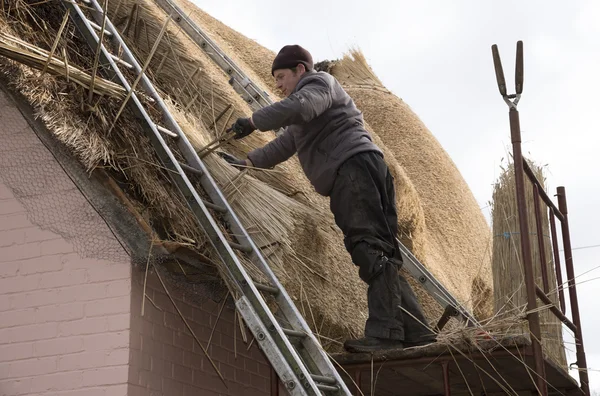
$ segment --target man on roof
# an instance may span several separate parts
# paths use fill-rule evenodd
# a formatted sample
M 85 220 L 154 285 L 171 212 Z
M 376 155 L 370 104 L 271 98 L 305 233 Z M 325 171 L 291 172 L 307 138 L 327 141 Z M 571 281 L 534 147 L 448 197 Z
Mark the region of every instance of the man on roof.
M 262 168 L 271 168 L 297 154 L 305 174 L 319 194 L 330 197 L 330 208 L 337 224 L 344 234 L 344 244 L 358 270 L 360 278 L 368 284 L 367 298 L 369 315 L 365 327 L 365 337 L 347 341 L 343 344 L 349 352 L 368 352 L 385 349 L 393 349 L 428 344 L 436 339 L 426 325 L 426 320 L 414 292 L 399 271 L 402 261 L 396 240 L 397 230 L 397 219 L 394 183 L 381 151 L 373 142 L 365 128 L 362 114 L 336 79 L 328 73 L 315 71 L 311 54 L 299 45 L 289 45 L 282 48 L 273 61 L 272 72 L 278 88 L 287 98 L 254 112 L 250 118 L 239 118 L 232 127 L 238 140 L 257 130 L 264 131 L 286 128 L 283 133 L 265 146 L 249 152 L 247 159 L 241 160 L 226 154 L 222 156 L 234 166 L 248 166 Z

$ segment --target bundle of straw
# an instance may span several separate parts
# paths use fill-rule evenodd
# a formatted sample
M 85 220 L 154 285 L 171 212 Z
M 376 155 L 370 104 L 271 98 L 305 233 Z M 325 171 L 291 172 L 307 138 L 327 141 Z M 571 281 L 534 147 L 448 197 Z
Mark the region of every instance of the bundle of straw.
M 71 81 L 85 88 L 93 87 L 94 94 L 103 95 L 121 100 L 125 97 L 126 91 L 121 85 L 107 80 L 98 76 L 92 77 L 92 75 L 73 65 L 67 63 L 66 59 L 60 59 L 49 52 L 43 49 L 11 35 L 6 33 L 0 32 L 0 55 L 38 70 L 46 71 L 52 75 L 64 77 L 67 81 Z
M 503 318 L 516 316 L 525 317 L 527 298 L 524 280 L 524 271 L 521 248 L 519 221 L 516 199 L 514 172 L 514 166 L 512 162 L 502 173 L 494 187 L 492 216 L 494 237 L 492 266 L 494 283 L 494 309 L 498 318 Z M 540 318 L 542 334 L 542 346 L 546 355 L 561 366 L 566 368 L 566 362 L 561 323 L 547 308 L 540 311 Z M 525 185 L 528 227 L 534 271 L 536 283 L 542 288 L 540 251 L 537 240 L 538 234 L 535 219 L 533 188 L 531 183 L 527 177 Z M 549 298 L 556 304 L 558 300 L 557 283 L 554 268 L 547 210 L 542 210 L 542 224 L 547 273 L 549 278 L 550 288 Z M 527 322 L 522 321 L 504 329 L 507 334 L 529 334 Z M 542 167 L 530 164 L 538 180 L 544 181 Z M 545 204 L 540 199 L 540 208 L 546 208 Z

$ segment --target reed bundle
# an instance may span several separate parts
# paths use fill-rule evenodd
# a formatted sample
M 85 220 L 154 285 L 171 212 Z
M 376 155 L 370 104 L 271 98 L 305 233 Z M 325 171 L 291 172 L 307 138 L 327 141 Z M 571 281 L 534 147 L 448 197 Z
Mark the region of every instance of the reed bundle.
M 513 317 L 515 312 L 524 311 L 527 301 L 521 246 L 518 210 L 517 206 L 514 173 L 514 165 L 511 163 L 505 168 L 494 186 L 492 215 L 494 236 L 492 265 L 494 285 L 494 311 L 497 318 Z M 539 312 L 542 335 L 542 346 L 546 354 L 559 365 L 566 368 L 566 361 L 561 322 L 549 309 L 544 309 Z M 535 219 L 534 196 L 531 182 L 525 177 L 526 203 L 529 235 L 536 283 L 542 288 L 541 256 L 538 241 L 538 233 Z M 547 270 L 550 286 L 549 298 L 556 304 L 558 303 L 557 281 L 555 275 L 547 209 L 542 209 L 542 225 L 544 244 L 545 265 Z M 508 335 L 529 334 L 528 323 L 525 321 L 503 329 Z M 541 167 L 530 164 L 538 180 L 544 181 L 543 172 Z M 540 208 L 547 207 L 540 199 Z
M 71 81 L 85 88 L 89 89 L 92 85 L 92 75 L 77 67 L 68 63 L 65 59 L 61 59 L 53 55 L 48 51 L 30 44 L 25 41 L 6 33 L 0 32 L 0 55 L 38 70 L 45 71 L 53 75 L 64 77 L 68 83 Z M 93 86 L 93 93 L 100 95 L 104 95 L 112 98 L 123 99 L 126 93 L 125 88 L 118 84 L 103 78 L 97 78 Z

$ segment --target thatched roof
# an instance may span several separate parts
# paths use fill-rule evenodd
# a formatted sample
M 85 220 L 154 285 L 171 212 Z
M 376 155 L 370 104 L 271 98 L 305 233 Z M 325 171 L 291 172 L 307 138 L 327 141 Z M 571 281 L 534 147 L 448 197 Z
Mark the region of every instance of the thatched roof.
M 342 244 L 342 235 L 335 225 L 326 199 L 317 195 L 304 176 L 297 160 L 293 159 L 271 171 L 249 170 L 241 172 L 231 167 L 214 153 L 203 159 L 229 201 L 278 276 L 326 347 L 336 347 L 344 338 L 361 335 L 366 317 L 366 289 Z M 65 77 L 45 75 L 22 64 L 0 57 L 0 71 L 6 75 L 13 88 L 24 95 L 51 132 L 91 171 L 102 167 L 115 179 L 136 208 L 140 217 L 150 224 L 155 239 L 173 241 L 187 246 L 215 265 L 220 266 L 187 206 L 170 181 L 133 114 L 126 110 L 112 126 L 122 101 L 113 97 L 96 95 L 89 101 L 87 89 Z M 178 28 L 171 24 L 150 63 L 149 74 L 159 88 L 192 144 L 199 149 L 223 131 L 227 123 L 251 111 L 228 84 L 226 75 Z M 367 118 L 394 174 L 398 191 L 399 224 L 404 241 L 465 302 L 472 297 L 466 290 L 472 287 L 474 275 L 482 265 L 474 260 L 481 250 L 481 239 L 469 229 L 472 218 L 480 225 L 478 218 L 449 216 L 445 224 L 432 220 L 431 213 L 442 215 L 446 207 L 434 208 L 435 204 L 448 204 L 425 197 L 421 179 L 432 180 L 428 171 L 413 176 L 411 169 L 383 138 L 376 119 Z M 22 0 L 17 0 L 16 5 L 0 14 L 0 31 L 11 34 L 47 51 L 51 50 L 64 16 L 62 9 L 52 2 L 39 2 L 29 8 Z M 109 16 L 140 59 L 146 60 L 166 17 L 151 0 L 124 0 L 109 3 Z M 245 72 L 266 82 L 270 77 L 270 51 L 214 22 L 214 27 L 230 42 L 229 55 L 245 64 Z M 92 71 L 94 55 L 69 21 L 54 53 L 82 70 Z M 443 185 L 451 187 L 455 181 L 464 192 L 449 203 L 453 208 L 472 213 L 472 202 L 462 199 L 468 190 L 448 158 L 439 162 Z M 274 137 L 274 133 L 257 133 L 241 141 L 232 143 L 223 149 L 239 155 L 265 144 Z M 476 248 L 460 244 L 453 248 L 452 238 L 461 233 L 475 238 L 470 241 Z M 430 299 L 424 302 L 430 319 L 436 320 L 437 305 Z M 457 283 L 456 267 L 469 274 L 467 284 Z M 231 105 L 231 109 L 215 124 L 215 117 Z M 159 116 L 148 100 L 151 115 L 159 123 Z M 246 262 L 252 275 L 260 279 L 260 273 Z M 434 263 L 444 263 L 447 258 L 452 265 L 435 267 Z M 482 288 L 488 287 L 489 282 L 483 277 Z M 445 164 L 452 165 L 447 174 L 443 169 Z M 456 231 L 448 228 L 455 221 Z M 442 232 L 452 231 L 442 238 Z

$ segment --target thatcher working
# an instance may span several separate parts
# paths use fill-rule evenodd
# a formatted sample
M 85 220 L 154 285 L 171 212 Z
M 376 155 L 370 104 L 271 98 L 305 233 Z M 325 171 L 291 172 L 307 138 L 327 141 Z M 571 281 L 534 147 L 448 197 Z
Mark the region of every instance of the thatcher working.
M 397 219 L 393 179 L 383 158 L 382 152 L 372 141 L 364 126 L 362 114 L 335 78 L 327 73 L 314 71 L 311 53 L 297 45 L 290 45 L 282 48 L 273 62 L 272 70 L 277 86 L 287 98 L 253 113 L 252 118 L 239 118 L 232 127 L 238 140 L 257 130 L 266 131 L 286 127 L 281 135 L 263 147 L 249 152 L 247 160 L 241 160 L 227 154 L 222 155 L 230 164 L 269 168 L 287 160 L 296 153 L 306 175 L 318 193 L 330 197 L 330 208 L 334 215 L 336 223 L 343 233 L 345 246 L 358 270 L 360 278 L 368 284 L 368 307 L 369 315 L 365 328 L 365 338 L 345 341 L 344 347 L 351 352 L 368 352 L 383 349 L 423 345 L 434 341 L 434 335 L 421 323 L 427 323 L 412 288 L 398 271 L 402 263 L 396 243 Z

